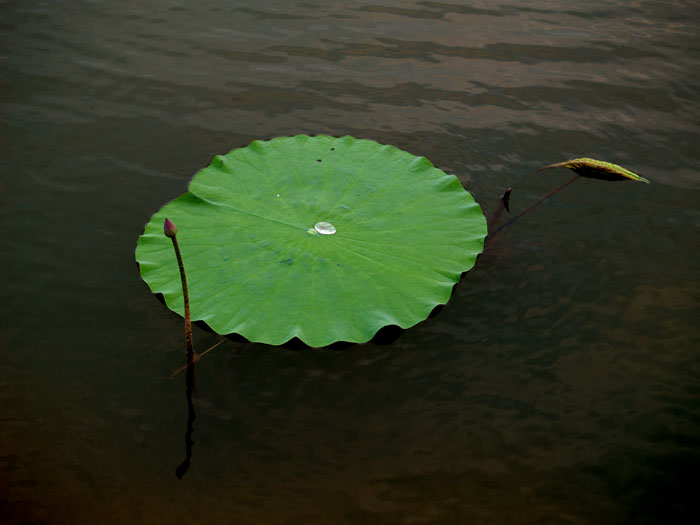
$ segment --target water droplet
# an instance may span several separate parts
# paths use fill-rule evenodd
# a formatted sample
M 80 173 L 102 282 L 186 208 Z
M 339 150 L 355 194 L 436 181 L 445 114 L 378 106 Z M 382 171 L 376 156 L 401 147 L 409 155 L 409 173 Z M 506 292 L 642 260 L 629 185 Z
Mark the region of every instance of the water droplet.
M 336 234 L 336 227 L 332 224 L 328 222 L 322 221 L 315 224 L 314 229 L 320 234 L 327 235 Z

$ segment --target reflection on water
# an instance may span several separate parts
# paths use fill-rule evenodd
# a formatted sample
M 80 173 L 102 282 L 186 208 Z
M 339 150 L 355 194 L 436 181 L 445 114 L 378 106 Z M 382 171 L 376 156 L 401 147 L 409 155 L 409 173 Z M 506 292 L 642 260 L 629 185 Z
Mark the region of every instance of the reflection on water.
M 330 1 L 249 3 L 208 0 L 194 4 L 171 0 L 128 5 L 106 2 L 5 2 L 2 7 L 0 170 L 4 197 L 0 217 L 4 343 L 0 390 L 0 511 L 6 521 L 51 523 L 156 521 L 264 523 L 374 523 L 677 522 L 697 513 L 690 488 L 700 472 L 699 289 L 697 262 L 700 66 L 700 12 L 693 2 L 541 2 Z M 458 176 L 490 216 L 506 188 L 513 186 L 512 214 L 517 214 L 570 176 L 558 171 L 535 173 L 537 167 L 584 155 L 621 164 L 651 180 L 649 186 L 582 180 L 500 233 L 439 314 L 406 332 L 392 344 L 296 351 L 228 341 L 198 365 L 197 444 L 192 458 L 194 404 L 182 404 L 182 384 L 167 377 L 182 362 L 181 321 L 150 296 L 132 261 L 136 239 L 151 213 L 185 191 L 188 179 L 214 156 L 254 140 L 303 132 L 358 136 L 401 147 Z M 172 467 L 182 460 L 182 426 L 187 430 L 185 459 L 175 480 Z M 194 336 L 204 348 L 216 337 L 201 330 Z
M 196 417 L 193 400 L 194 387 L 195 383 L 195 364 L 191 363 L 187 368 L 186 373 L 186 388 L 187 410 L 187 420 L 185 438 L 185 445 L 186 455 L 184 460 L 175 468 L 175 473 L 178 479 L 181 479 L 189 469 L 192 457 L 192 448 L 194 444 L 193 438 L 194 424 Z

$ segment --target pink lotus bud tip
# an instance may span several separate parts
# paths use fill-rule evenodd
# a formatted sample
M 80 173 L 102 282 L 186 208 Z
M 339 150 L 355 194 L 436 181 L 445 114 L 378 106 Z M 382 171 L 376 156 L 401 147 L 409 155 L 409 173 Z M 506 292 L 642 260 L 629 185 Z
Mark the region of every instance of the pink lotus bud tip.
M 177 227 L 174 222 L 167 218 L 165 218 L 164 225 L 164 232 L 166 236 L 170 238 L 174 238 L 176 236 L 177 232 Z

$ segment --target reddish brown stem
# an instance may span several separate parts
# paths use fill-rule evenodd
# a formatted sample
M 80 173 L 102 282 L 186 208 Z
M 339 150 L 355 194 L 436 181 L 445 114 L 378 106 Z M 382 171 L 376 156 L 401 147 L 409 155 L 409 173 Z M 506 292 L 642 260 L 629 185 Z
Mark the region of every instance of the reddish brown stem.
M 551 197 L 552 196 L 565 188 L 580 178 L 580 175 L 574 175 L 574 177 L 560 185 L 541 197 L 539 199 L 493 231 L 489 233 L 489 238 L 490 242 L 496 235 L 500 231 L 513 223 L 524 215 L 528 213 Z
M 190 307 L 188 290 L 185 270 L 179 246 L 175 234 L 171 238 L 176 255 L 180 273 L 183 293 L 184 309 L 184 315 L 185 337 L 187 349 L 187 360 L 188 364 L 193 363 L 196 357 L 194 350 L 190 314 Z
M 218 346 L 224 342 L 224 340 L 221 340 L 202 353 L 195 356 L 193 360 L 188 362 L 186 365 L 178 369 L 172 373 L 170 377 L 171 379 L 180 373 L 194 366 L 195 363 L 197 362 L 208 353 Z

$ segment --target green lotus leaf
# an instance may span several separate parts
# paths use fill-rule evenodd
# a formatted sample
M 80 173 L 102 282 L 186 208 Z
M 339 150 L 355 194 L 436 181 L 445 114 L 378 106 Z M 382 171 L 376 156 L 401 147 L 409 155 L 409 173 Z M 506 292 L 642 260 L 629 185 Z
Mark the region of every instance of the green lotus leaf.
M 584 177 L 593 178 L 609 181 L 617 181 L 632 180 L 647 183 L 650 182 L 643 177 L 621 166 L 611 163 L 589 158 L 579 158 L 551 165 L 539 169 L 538 171 L 558 167 L 570 169 L 579 175 Z
M 192 319 L 204 321 L 219 334 L 237 333 L 252 341 L 278 345 L 296 337 L 311 346 L 325 346 L 337 341 L 366 342 L 384 325 L 397 325 L 405 329 L 425 319 L 436 305 L 446 303 L 462 273 L 473 267 L 486 237 L 486 222 L 479 206 L 456 178 L 434 167 L 427 159 L 368 140 L 303 135 L 253 142 L 248 146 L 217 157 L 193 177 L 188 192 L 166 205 L 150 219 L 137 243 L 136 256 L 142 277 L 153 292 L 162 294 L 169 308 L 183 315 L 183 301 L 178 268 L 170 240 L 162 232 L 166 216 L 178 225 L 178 238 L 188 277 Z

